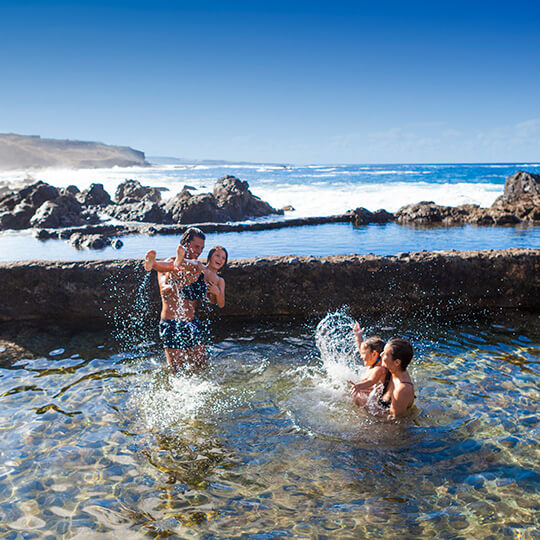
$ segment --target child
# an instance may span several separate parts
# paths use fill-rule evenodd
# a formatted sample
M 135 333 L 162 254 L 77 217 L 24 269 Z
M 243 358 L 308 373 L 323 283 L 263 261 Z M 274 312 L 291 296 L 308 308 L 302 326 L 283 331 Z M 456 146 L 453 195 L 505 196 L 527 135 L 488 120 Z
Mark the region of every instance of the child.
M 349 380 L 351 387 L 351 393 L 354 403 L 358 406 L 364 406 L 370 393 L 375 386 L 380 384 L 384 385 L 389 375 L 388 370 L 381 365 L 381 354 L 384 348 L 384 341 L 377 336 L 373 336 L 363 341 L 363 330 L 357 322 L 353 328 L 353 330 L 357 347 L 365 366 L 369 367 L 367 376 L 362 380 L 356 384 Z
M 216 304 L 222 309 L 225 304 L 225 280 L 217 273 L 226 266 L 228 258 L 227 250 L 222 246 L 215 246 L 210 249 L 208 256 L 206 266 L 199 261 L 185 258 L 186 250 L 181 243 L 177 249 L 175 260 L 159 261 L 156 260 L 156 253 L 153 249 L 145 254 L 144 265 L 145 270 L 149 271 L 153 269 L 159 272 L 171 272 L 175 274 L 180 273 L 187 275 L 201 273 L 206 283 L 207 289 L 208 297 L 211 302 Z

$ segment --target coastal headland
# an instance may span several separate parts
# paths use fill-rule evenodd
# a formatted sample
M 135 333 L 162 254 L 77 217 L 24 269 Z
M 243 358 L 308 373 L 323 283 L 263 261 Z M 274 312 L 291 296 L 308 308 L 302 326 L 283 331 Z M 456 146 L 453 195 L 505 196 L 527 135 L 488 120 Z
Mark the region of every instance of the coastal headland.
M 459 252 L 454 251 L 403 253 L 393 256 L 356 255 L 323 257 L 270 257 L 231 261 L 223 274 L 227 284 L 227 302 L 224 310 L 214 310 L 209 313 L 210 318 L 253 320 L 285 316 L 300 319 L 309 319 L 347 305 L 354 316 L 382 318 L 391 311 L 406 317 L 444 316 L 480 313 L 487 310 L 514 309 L 540 312 L 540 249 L 509 249 Z M 45 321 L 72 322 L 88 320 L 105 321 L 114 315 L 143 311 L 135 315 L 158 319 L 159 298 L 155 274 L 147 279 L 140 260 L 65 262 L 30 261 L 0 264 L 0 322 L 29 321 Z
M 10 133 L 0 135 L 0 170 L 31 169 L 39 169 L 49 167 L 84 168 L 148 166 L 144 153 L 126 146 L 115 146 L 98 142 L 58 139 L 42 138 L 37 135 L 29 136 Z

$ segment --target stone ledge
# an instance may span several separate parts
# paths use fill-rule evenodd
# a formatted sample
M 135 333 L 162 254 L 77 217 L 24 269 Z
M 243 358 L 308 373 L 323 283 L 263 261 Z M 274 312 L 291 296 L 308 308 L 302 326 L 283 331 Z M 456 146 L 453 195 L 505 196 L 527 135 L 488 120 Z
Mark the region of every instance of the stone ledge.
M 540 311 L 540 249 L 509 249 L 463 252 L 451 251 L 404 253 L 393 256 L 356 255 L 321 257 L 268 257 L 231 261 L 224 274 L 227 284 L 227 304 L 223 310 L 212 310 L 210 317 L 232 318 L 252 320 L 278 316 L 309 318 L 348 305 L 353 315 L 383 317 L 387 314 L 442 316 L 477 312 L 502 308 Z M 142 286 L 146 275 L 139 260 L 67 262 L 26 261 L 0 264 L 0 322 L 23 320 L 61 320 L 106 319 L 115 314 L 144 311 L 151 317 L 158 317 L 159 299 L 155 275 L 149 274 L 147 287 Z

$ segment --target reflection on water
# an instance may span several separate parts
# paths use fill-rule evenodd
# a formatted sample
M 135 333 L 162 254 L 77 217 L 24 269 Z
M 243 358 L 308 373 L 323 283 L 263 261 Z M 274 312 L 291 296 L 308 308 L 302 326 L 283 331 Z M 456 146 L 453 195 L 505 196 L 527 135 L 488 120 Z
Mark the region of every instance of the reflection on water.
M 210 368 L 200 373 L 172 376 L 165 368 L 164 356 L 157 346 L 120 351 L 104 332 L 43 338 L 41 352 L 35 339 L 33 356 L 11 363 L 0 363 L 0 489 L 0 537 L 128 538 L 208 537 L 324 537 L 531 538 L 538 534 L 539 484 L 538 470 L 540 335 L 537 317 L 523 315 L 496 323 L 481 322 L 383 329 L 374 321 L 362 321 L 385 338 L 397 332 L 413 340 L 416 356 L 411 373 L 417 384 L 416 411 L 406 420 L 388 422 L 353 408 L 348 395 L 348 379 L 362 376 L 362 368 L 344 329 L 349 323 L 346 314 L 333 314 L 318 328 L 281 322 L 216 329 Z

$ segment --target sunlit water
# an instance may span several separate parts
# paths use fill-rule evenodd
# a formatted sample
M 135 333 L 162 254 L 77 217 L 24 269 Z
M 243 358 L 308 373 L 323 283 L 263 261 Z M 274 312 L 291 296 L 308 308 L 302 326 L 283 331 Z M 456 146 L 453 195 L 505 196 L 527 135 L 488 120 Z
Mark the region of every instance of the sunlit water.
M 277 537 L 404 538 L 532 538 L 538 535 L 540 502 L 538 380 L 540 368 L 540 332 L 537 315 L 519 315 L 493 320 L 440 324 L 380 326 L 377 321 L 361 321 L 384 338 L 400 333 L 413 341 L 416 352 L 411 371 L 417 396 L 411 417 L 391 422 L 354 408 L 349 397 L 347 379 L 359 379 L 363 373 L 350 336 L 350 318 L 332 313 L 320 325 L 277 322 L 243 326 L 215 325 L 208 370 L 174 376 L 166 371 L 164 357 L 148 323 L 130 333 L 128 326 L 110 331 L 17 331 L 21 344 L 34 351 L 19 361 L 0 363 L 0 534 L 4 538 L 273 538 Z
M 226 246 L 231 258 L 238 258 L 294 255 L 299 256 L 320 256 L 346 254 L 359 254 L 394 255 L 401 252 L 428 250 L 472 250 L 540 247 L 540 226 L 491 226 L 485 227 L 468 225 L 451 227 L 413 227 L 394 224 L 373 224 L 356 228 L 347 222 L 259 231 L 212 233 L 207 234 L 204 257 L 212 246 L 217 244 Z M 0 231 L 0 262 L 27 260 L 86 260 L 142 258 L 148 249 L 156 249 L 159 257 L 174 256 L 179 240 L 179 235 L 151 236 L 135 235 L 123 237 L 124 246 L 119 250 L 109 246 L 100 250 L 77 250 L 64 240 L 39 241 L 30 232 Z

